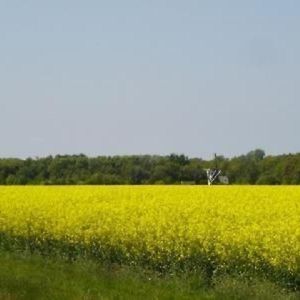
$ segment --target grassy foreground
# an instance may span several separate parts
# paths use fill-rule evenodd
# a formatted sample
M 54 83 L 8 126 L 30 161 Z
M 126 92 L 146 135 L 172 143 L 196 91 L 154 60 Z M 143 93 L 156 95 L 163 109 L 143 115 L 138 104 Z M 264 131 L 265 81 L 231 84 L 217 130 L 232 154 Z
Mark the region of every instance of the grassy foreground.
M 223 299 L 299 299 L 300 293 L 290 293 L 269 282 L 252 279 L 243 280 L 231 277 L 216 279 L 213 285 L 209 287 L 205 281 L 198 276 L 180 277 L 162 277 L 152 271 L 122 267 L 117 265 L 101 266 L 89 261 L 79 261 L 71 263 L 58 259 L 45 258 L 35 254 L 31 255 L 22 253 L 14 254 L 7 252 L 0 252 L 0 299 L 94 299 Z

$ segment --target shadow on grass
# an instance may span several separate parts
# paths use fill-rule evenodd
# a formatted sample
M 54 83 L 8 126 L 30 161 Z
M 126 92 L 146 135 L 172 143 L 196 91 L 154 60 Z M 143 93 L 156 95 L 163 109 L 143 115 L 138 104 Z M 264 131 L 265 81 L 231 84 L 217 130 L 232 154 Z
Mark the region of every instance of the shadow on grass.
M 79 260 L 75 262 L 70 262 L 57 258 L 46 258 L 36 254 L 0 252 L 0 299 L 84 299 L 223 299 L 261 299 L 265 300 L 282 299 L 294 300 L 299 299 L 300 294 L 288 292 L 272 283 L 255 279 L 249 280 L 226 276 L 215 278 L 213 286 L 209 287 L 201 275 L 187 275 L 177 276 L 167 275 L 137 267 L 128 267 L 115 264 L 107 266 L 97 264 L 93 261 L 87 260 Z
M 161 261 L 155 261 L 151 258 L 151 254 L 146 251 L 140 251 L 143 255 L 132 257 L 124 252 L 124 248 L 119 248 L 115 245 L 111 247 L 103 245 L 96 241 L 88 245 L 76 243 L 73 244 L 51 239 L 45 240 L 41 240 L 35 237 L 30 237 L 10 236 L 5 233 L 0 233 L 0 250 L 8 252 L 26 252 L 32 254 L 36 254 L 48 258 L 54 258 L 71 262 L 83 259 L 88 260 L 92 260 L 96 263 L 106 264 L 108 268 L 115 265 L 120 265 L 134 267 L 139 267 L 143 269 L 150 269 L 162 276 L 167 276 L 173 274 L 184 276 L 187 274 L 201 275 L 203 281 L 207 287 L 212 287 L 215 283 L 215 277 L 226 276 L 235 276 L 242 277 L 247 280 L 253 278 L 260 278 L 260 280 L 268 280 L 292 291 L 300 291 L 300 273 L 291 273 L 286 270 L 273 267 L 262 259 L 258 259 L 259 263 L 254 266 L 247 261 L 234 259 L 229 265 L 221 267 L 222 263 L 218 262 L 218 258 L 214 256 L 212 250 L 210 255 L 204 254 L 195 249 L 194 255 L 179 261 L 176 256 L 169 253 L 164 256 L 160 252 Z

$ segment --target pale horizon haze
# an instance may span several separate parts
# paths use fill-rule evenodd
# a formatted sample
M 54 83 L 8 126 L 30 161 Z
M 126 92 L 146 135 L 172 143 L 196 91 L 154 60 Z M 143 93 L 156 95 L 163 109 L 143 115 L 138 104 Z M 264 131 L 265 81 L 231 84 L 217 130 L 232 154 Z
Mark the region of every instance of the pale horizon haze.
M 90 156 L 108 155 L 155 154 L 183 153 L 191 157 L 212 158 L 213 152 L 229 157 L 246 153 L 256 148 L 261 148 L 271 155 L 300 152 L 299 126 L 300 100 L 300 1 L 282 1 L 218 1 L 174 0 L 132 1 L 76 1 L 58 0 L 46 1 L 27 1 L 3 0 L 0 4 L 0 157 L 40 157 L 49 155 L 83 153 Z

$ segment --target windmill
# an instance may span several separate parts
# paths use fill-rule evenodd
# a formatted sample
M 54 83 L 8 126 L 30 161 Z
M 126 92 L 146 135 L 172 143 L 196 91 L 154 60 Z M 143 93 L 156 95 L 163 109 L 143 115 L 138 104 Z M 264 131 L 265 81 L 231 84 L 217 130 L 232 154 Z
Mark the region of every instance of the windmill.
M 222 171 L 219 169 L 218 168 L 217 159 L 217 155 L 216 154 L 214 155 L 215 159 L 215 168 L 213 169 L 205 169 L 207 175 L 208 185 L 212 185 L 216 180 L 217 179 L 218 179 L 220 183 L 225 184 L 229 184 L 229 180 L 227 176 L 220 176 L 220 175 Z

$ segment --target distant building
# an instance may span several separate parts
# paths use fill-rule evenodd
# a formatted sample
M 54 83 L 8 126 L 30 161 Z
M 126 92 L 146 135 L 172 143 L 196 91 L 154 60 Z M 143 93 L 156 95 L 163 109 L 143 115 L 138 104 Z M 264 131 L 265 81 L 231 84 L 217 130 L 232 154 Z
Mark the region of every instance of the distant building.
M 220 183 L 225 184 L 229 184 L 229 180 L 227 176 L 219 176 L 218 178 Z
M 197 183 L 194 181 L 181 181 L 181 183 L 180 181 L 181 185 L 194 185 Z

